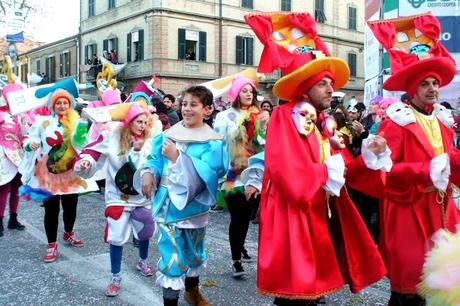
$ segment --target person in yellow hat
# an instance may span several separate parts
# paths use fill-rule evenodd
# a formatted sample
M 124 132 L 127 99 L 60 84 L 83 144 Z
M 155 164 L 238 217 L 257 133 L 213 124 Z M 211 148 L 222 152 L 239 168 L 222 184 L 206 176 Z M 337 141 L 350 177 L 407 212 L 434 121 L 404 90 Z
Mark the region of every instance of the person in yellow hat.
M 347 64 L 341 58 L 331 57 L 325 45 L 317 35 L 314 19 L 308 13 L 274 13 L 270 14 L 246 16 L 246 20 L 265 46 L 258 72 L 268 72 L 275 67 L 281 68 L 284 76 L 275 83 L 273 93 L 280 98 L 289 102 L 274 109 L 268 126 L 265 150 L 265 165 L 260 206 L 260 216 L 257 288 L 260 293 L 275 297 L 275 305 L 315 305 L 318 298 L 341 289 L 346 283 L 354 293 L 384 277 L 386 270 L 381 257 L 364 223 L 344 187 L 345 182 L 362 191 L 371 191 L 382 186 L 381 169 L 388 171 L 391 167 L 390 154 L 382 137 L 376 135 L 364 140 L 362 156 L 352 160 L 348 155 L 343 142 L 336 130 L 336 122 L 324 112 L 330 107 L 333 92 L 346 84 L 350 74 Z M 277 63 L 267 64 L 262 61 L 277 59 Z

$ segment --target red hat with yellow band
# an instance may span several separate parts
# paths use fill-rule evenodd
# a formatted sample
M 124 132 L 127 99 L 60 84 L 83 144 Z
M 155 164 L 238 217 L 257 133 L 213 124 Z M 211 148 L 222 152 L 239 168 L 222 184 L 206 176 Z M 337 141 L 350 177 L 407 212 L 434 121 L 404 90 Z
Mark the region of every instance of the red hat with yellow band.
M 445 47 L 440 43 L 439 38 L 441 30 L 438 19 L 430 13 L 403 17 L 392 19 L 373 21 L 367 23 L 377 39 L 383 46 L 389 54 L 391 75 L 383 84 L 383 88 L 390 91 L 406 91 L 410 97 L 412 97 L 419 83 L 424 79 L 431 76 L 437 79 L 442 87 L 450 83 L 454 77 L 456 72 L 455 60 L 451 56 Z
M 271 13 L 246 15 L 245 20 L 255 33 L 264 46 L 258 69 L 259 72 L 268 73 L 279 67 L 284 76 L 276 82 L 273 88 L 273 93 L 281 99 L 288 100 L 295 99 L 298 94 L 299 85 L 305 91 L 316 83 L 319 74 L 332 78 L 334 90 L 343 86 L 348 82 L 350 71 L 346 62 L 339 58 L 331 57 L 327 47 L 317 34 L 316 23 L 313 17 L 307 13 L 291 13 L 277 12 Z

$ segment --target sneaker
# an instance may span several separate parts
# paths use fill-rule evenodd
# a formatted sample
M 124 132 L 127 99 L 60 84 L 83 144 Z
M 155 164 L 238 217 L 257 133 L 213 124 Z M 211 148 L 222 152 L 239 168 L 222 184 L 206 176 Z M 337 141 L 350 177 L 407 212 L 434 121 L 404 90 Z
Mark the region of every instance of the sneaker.
M 47 248 L 45 256 L 43 257 L 44 261 L 48 263 L 51 262 L 55 261 L 58 254 L 58 249 L 56 241 L 55 243 L 49 243 Z
M 243 247 L 242 252 L 241 261 L 244 262 L 252 262 L 252 257 L 250 256 L 249 255 L 246 249 L 244 248 Z
M 210 306 L 210 304 L 209 303 L 201 293 L 198 286 L 197 286 L 189 289 L 190 290 L 185 290 L 184 297 L 185 301 L 194 306 Z
M 84 246 L 83 245 L 83 241 L 77 238 L 77 237 L 74 231 L 70 232 L 64 232 L 63 239 L 65 242 L 73 246 L 80 247 Z
M 154 275 L 154 269 L 152 268 L 147 260 L 139 260 L 137 265 L 136 267 L 140 272 L 143 276 L 149 277 L 153 275 Z
M 232 267 L 233 273 L 233 277 L 236 278 L 240 278 L 245 275 L 246 275 L 246 273 L 243 268 L 241 262 L 238 261 L 234 262 L 234 263 Z
M 109 297 L 114 297 L 118 295 L 119 293 L 120 288 L 121 278 L 120 276 L 112 276 L 111 282 L 109 284 L 105 291 L 105 295 Z

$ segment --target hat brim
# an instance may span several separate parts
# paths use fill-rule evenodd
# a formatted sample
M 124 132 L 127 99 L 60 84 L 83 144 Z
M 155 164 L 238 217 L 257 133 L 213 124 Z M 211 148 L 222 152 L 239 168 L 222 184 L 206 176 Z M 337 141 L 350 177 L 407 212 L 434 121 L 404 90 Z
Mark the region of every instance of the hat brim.
M 309 62 L 289 74 L 284 76 L 277 81 L 273 88 L 273 93 L 282 100 L 291 100 L 295 99 L 296 91 L 298 87 L 301 83 L 309 78 L 318 74 L 323 71 L 330 71 L 334 76 L 334 82 L 333 87 L 334 91 L 344 86 L 349 81 L 350 71 L 348 65 L 344 60 L 336 57 L 325 57 L 316 59 Z
M 390 91 L 407 91 L 407 82 L 415 76 L 426 71 L 432 71 L 441 77 L 440 84 L 440 88 L 448 84 L 452 81 L 455 76 L 456 72 L 456 68 L 450 59 L 437 57 L 438 58 L 431 58 L 419 61 L 407 66 L 403 69 L 392 75 L 383 83 L 383 89 Z

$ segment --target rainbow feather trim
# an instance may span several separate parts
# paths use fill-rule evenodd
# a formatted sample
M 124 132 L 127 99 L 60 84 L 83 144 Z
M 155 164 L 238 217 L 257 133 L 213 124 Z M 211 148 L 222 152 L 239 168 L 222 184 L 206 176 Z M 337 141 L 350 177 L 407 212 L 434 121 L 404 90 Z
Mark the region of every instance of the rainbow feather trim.
M 422 281 L 418 286 L 419 292 L 427 298 L 429 305 L 436 306 L 445 306 L 447 305 L 460 306 L 460 226 L 455 234 L 445 230 L 440 230 L 433 236 L 434 246 L 427 254 L 423 268 Z

